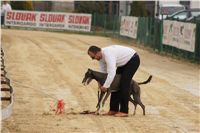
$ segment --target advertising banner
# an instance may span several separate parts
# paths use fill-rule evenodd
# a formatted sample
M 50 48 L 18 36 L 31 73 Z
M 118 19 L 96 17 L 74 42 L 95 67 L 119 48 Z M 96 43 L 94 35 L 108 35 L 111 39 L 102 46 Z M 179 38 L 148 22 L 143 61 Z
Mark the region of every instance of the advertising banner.
M 180 41 L 181 43 L 179 44 L 179 48 L 185 50 L 192 52 L 196 51 L 195 50 L 195 42 L 196 28 L 196 24 L 189 23 L 185 24 L 187 23 L 183 24 L 182 23 L 180 30 L 181 28 L 181 34 Z
M 135 39 L 137 38 L 137 33 L 138 23 L 138 19 L 137 17 L 123 16 L 121 18 L 120 33 L 120 35 L 129 37 Z
M 67 16 L 66 29 L 72 30 L 76 30 L 79 31 L 79 30 L 84 31 L 90 31 L 91 29 L 91 15 L 89 14 L 80 14 L 68 13 Z
M 164 20 L 163 25 L 163 44 L 166 45 L 172 46 L 177 48 L 192 52 L 196 51 L 195 50 L 195 46 L 196 24 L 180 22 L 167 20 Z
M 42 12 L 24 11 L 17 11 L 14 10 L 6 12 L 5 19 L 5 25 L 10 26 L 30 27 L 37 28 L 46 28 L 59 29 L 63 29 L 77 31 L 84 31 L 89 32 L 91 29 L 91 14 L 86 14 L 68 13 L 64 13 L 46 12 Z
M 5 19 L 5 25 L 11 26 L 15 26 L 30 27 L 37 27 L 37 24 L 38 20 L 36 19 L 40 18 L 37 16 L 39 16 L 39 12 L 34 12 L 18 11 L 8 11 L 10 12 L 6 12 Z

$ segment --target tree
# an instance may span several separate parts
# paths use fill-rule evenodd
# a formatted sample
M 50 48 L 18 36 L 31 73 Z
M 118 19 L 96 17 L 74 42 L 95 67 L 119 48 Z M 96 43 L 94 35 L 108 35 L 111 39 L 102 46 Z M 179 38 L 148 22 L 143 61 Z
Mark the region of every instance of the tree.
M 147 12 L 145 8 L 145 1 L 133 1 L 131 4 L 131 9 L 130 16 L 143 17 L 147 16 Z
M 33 8 L 32 1 L 11 1 L 10 3 L 13 10 L 33 10 Z
M 75 12 L 82 13 L 89 13 L 93 14 L 94 13 L 104 14 L 105 10 L 105 5 L 103 1 L 81 1 L 80 0 L 79 5 L 75 10 Z

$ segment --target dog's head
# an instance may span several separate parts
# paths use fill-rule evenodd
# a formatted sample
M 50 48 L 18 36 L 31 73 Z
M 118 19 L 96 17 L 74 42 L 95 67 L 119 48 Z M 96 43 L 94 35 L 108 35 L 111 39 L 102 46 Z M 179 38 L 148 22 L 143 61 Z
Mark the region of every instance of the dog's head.
M 94 79 L 93 71 L 90 69 L 88 69 L 87 72 L 86 72 L 84 77 L 82 81 L 82 84 L 87 85 L 93 80 L 91 79 Z

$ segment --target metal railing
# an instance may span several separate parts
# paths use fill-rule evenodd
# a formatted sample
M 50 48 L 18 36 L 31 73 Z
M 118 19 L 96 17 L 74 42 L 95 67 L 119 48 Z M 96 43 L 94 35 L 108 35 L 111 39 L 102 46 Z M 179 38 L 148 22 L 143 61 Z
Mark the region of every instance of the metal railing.
M 198 20 L 190 22 L 196 24 L 195 51 L 193 52 L 186 51 L 178 48 L 166 45 L 163 45 L 162 41 L 163 33 L 163 20 L 159 20 L 155 18 L 147 17 L 139 17 L 138 24 L 138 28 L 137 39 L 131 39 L 127 37 L 124 37 L 119 35 L 120 31 L 120 23 L 121 17 L 119 16 L 113 16 L 105 15 L 93 14 L 92 21 L 92 33 L 95 34 L 100 34 L 104 36 L 118 37 L 136 41 L 140 44 L 138 45 L 144 45 L 145 47 L 149 47 L 162 54 L 169 55 L 173 57 L 181 58 L 189 60 L 193 62 L 199 62 L 200 60 L 200 23 Z M 174 21 L 178 21 L 180 20 L 176 20 Z
M 3 120 L 11 116 L 12 112 L 12 110 L 14 99 L 14 91 L 11 85 L 10 84 L 10 80 L 6 77 L 6 73 L 7 73 L 5 69 L 4 61 L 3 56 L 4 56 L 4 52 L 2 48 L 1 51 L 1 101 L 2 107 L 1 114 L 2 112 L 2 117 L 1 119 Z

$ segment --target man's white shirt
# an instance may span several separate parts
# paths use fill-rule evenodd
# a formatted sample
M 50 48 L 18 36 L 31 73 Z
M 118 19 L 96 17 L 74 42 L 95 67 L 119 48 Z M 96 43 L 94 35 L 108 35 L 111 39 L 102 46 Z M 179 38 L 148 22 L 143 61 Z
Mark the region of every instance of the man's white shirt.
M 7 10 L 8 11 L 12 10 L 11 6 L 9 5 L 11 4 L 6 3 L 8 4 L 3 4 L 1 10 L 1 16 L 4 16 Z
M 136 52 L 136 51 L 128 47 L 126 47 L 118 45 L 113 45 L 101 49 L 102 54 L 102 58 L 99 62 L 100 66 L 100 71 L 104 73 L 108 73 L 107 79 L 106 80 L 103 86 L 103 87 L 108 88 L 109 88 L 116 74 L 116 71 L 117 67 L 120 67 L 125 65 L 132 57 Z

